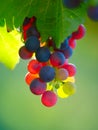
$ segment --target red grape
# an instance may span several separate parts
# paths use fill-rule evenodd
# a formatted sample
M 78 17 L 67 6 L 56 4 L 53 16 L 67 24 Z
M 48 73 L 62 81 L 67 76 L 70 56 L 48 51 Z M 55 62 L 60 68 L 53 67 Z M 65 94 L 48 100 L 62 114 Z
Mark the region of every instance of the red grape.
M 42 65 L 41 63 L 34 59 L 29 62 L 27 67 L 29 72 L 33 74 L 35 74 L 39 73 L 40 69 L 41 69 Z
M 42 95 L 41 100 L 42 104 L 46 106 L 47 107 L 51 107 L 55 105 L 57 101 L 57 95 L 52 91 L 45 91 Z
M 22 59 L 27 60 L 25 59 L 30 59 L 32 57 L 33 53 L 33 52 L 28 51 L 25 46 L 22 46 L 19 50 L 19 55 Z
M 86 32 L 86 30 L 84 26 L 84 25 L 81 24 L 78 28 L 78 30 L 72 33 L 72 38 L 77 40 L 83 38 Z

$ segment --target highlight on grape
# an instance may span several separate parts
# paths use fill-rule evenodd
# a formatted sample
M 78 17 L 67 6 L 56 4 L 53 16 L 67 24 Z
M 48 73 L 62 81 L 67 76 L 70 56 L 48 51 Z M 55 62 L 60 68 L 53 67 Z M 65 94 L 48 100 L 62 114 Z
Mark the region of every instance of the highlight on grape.
M 32 94 L 40 96 L 41 103 L 45 106 L 47 107 L 51 107 L 55 105 L 57 102 L 59 97 L 60 98 L 67 98 L 73 95 L 76 91 L 75 81 L 76 69 L 77 71 L 76 66 L 68 61 L 74 52 L 75 49 L 77 45 L 77 43 L 76 41 L 84 37 L 86 30 L 83 24 L 79 25 L 79 26 L 76 31 L 74 31 L 71 35 L 64 39 L 59 48 L 57 48 L 54 40 L 53 37 L 50 36 L 48 37 L 46 42 L 45 43 L 41 43 L 41 36 L 36 26 L 36 20 L 37 20 L 35 16 L 34 16 L 30 18 L 26 17 L 23 22 L 22 29 L 22 33 L 24 44 L 19 50 L 19 55 L 21 59 L 26 60 L 30 59 L 29 60 L 27 67 L 28 72 L 27 73 L 25 76 L 25 81 L 26 83 L 29 87 Z M 68 6 L 73 7 L 78 5 L 70 5 L 70 3 L 67 3 Z

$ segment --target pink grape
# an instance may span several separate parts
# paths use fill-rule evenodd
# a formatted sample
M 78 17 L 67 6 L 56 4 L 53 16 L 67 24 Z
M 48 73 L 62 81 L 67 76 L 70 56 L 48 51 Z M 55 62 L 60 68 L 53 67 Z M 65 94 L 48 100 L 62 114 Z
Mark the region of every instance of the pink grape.
M 78 28 L 78 30 L 72 33 L 72 38 L 77 40 L 83 38 L 86 32 L 86 27 L 85 29 L 84 25 L 81 24 Z
M 52 91 L 48 91 L 50 90 L 46 91 L 42 94 L 41 100 L 42 104 L 46 106 L 47 107 L 51 107 L 55 105 L 57 101 L 57 95 Z
M 25 59 L 23 60 L 27 60 L 31 58 L 33 54 L 33 52 L 28 51 L 25 46 L 22 46 L 19 50 L 19 54 L 20 58 Z
M 40 69 L 41 69 L 42 65 L 41 63 L 34 59 L 29 62 L 27 67 L 29 72 L 33 74 L 35 74 L 39 73 Z
M 76 72 L 76 66 L 73 64 L 70 63 L 66 64 L 62 67 L 64 68 L 68 71 L 69 77 L 75 76 Z
M 65 60 L 66 60 L 64 54 L 62 52 L 56 51 L 52 53 L 50 57 L 50 64 L 51 62 L 52 66 L 57 67 L 64 64 Z
M 69 41 L 69 46 L 73 49 L 77 48 L 76 47 L 76 40 L 72 38 L 70 38 Z
M 66 69 L 62 68 L 58 69 L 56 71 L 56 79 L 60 80 L 64 80 L 67 79 L 68 75 L 68 71 Z
M 32 93 L 36 95 L 40 95 L 43 94 L 46 89 L 47 86 L 45 82 L 42 81 L 38 78 L 36 78 L 33 80 L 32 81 L 30 84 L 30 89 Z

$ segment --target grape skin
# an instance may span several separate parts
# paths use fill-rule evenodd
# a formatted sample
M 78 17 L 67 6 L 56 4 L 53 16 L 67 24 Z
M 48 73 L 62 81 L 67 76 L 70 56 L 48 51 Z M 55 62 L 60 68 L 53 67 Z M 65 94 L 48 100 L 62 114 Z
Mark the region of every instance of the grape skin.
M 30 89 L 32 93 L 36 95 L 40 95 L 43 94 L 46 89 L 47 86 L 45 82 L 43 82 L 38 78 L 36 78 L 33 80 L 32 81 L 30 84 Z
M 75 76 L 76 72 L 76 66 L 74 64 L 68 63 L 69 64 L 65 64 L 65 65 L 61 67 L 64 68 L 68 71 L 69 77 Z
M 19 50 L 19 54 L 20 58 L 25 59 L 23 60 L 27 60 L 31 58 L 33 54 L 33 52 L 28 51 L 25 46 L 22 46 Z
M 47 62 L 49 60 L 50 56 L 50 52 L 48 48 L 46 47 L 40 47 L 36 52 L 35 56 L 38 61 L 41 62 Z
M 39 73 L 39 72 L 43 65 L 41 63 L 34 59 L 32 59 L 28 64 L 28 66 L 27 67 L 29 72 L 33 74 L 35 74 Z
M 55 76 L 55 71 L 53 67 L 49 66 L 46 66 L 42 67 L 39 73 L 39 76 L 41 80 L 45 82 L 49 82 L 53 80 Z
M 58 69 L 56 71 L 56 79 L 59 80 L 63 80 L 67 79 L 68 75 L 68 71 L 66 69 L 62 68 Z
M 47 107 L 51 107 L 55 105 L 57 101 L 57 95 L 52 91 L 45 91 L 42 95 L 41 100 L 42 104 Z
M 55 52 L 51 54 L 50 59 L 50 63 L 55 67 L 57 67 L 64 64 L 65 60 L 66 60 L 63 53 L 58 51 L 55 51 Z
M 37 50 L 40 46 L 40 42 L 36 36 L 31 36 L 26 40 L 25 44 L 25 48 L 26 47 L 28 51 L 33 52 Z
M 72 33 L 72 38 L 78 40 L 84 37 L 86 32 L 86 30 L 83 24 L 81 24 L 78 28 L 78 30 Z

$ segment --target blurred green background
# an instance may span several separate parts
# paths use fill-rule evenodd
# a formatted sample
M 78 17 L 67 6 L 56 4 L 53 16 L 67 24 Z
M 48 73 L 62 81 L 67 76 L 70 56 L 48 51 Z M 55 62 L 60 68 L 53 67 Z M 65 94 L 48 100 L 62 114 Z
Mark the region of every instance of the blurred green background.
M 93 22 L 90 20 L 88 18 L 85 24 L 87 31 L 86 35 L 83 39 L 78 41 L 77 46 L 72 57 L 70 58 L 70 62 L 76 65 L 77 67 L 76 82 L 77 90 L 76 94 L 72 96 L 67 99 L 59 99 L 57 105 L 51 108 L 47 108 L 42 105 L 40 101 L 40 97 L 39 96 L 31 95 L 33 94 L 29 91 L 29 87 L 25 84 L 24 77 L 27 72 L 26 65 L 27 65 L 27 61 L 25 61 L 21 60 L 20 62 L 13 71 L 10 70 L 6 68 L 1 63 L 0 66 L 0 130 L 97 130 L 98 128 L 98 100 L 97 102 L 98 96 L 98 22 Z

